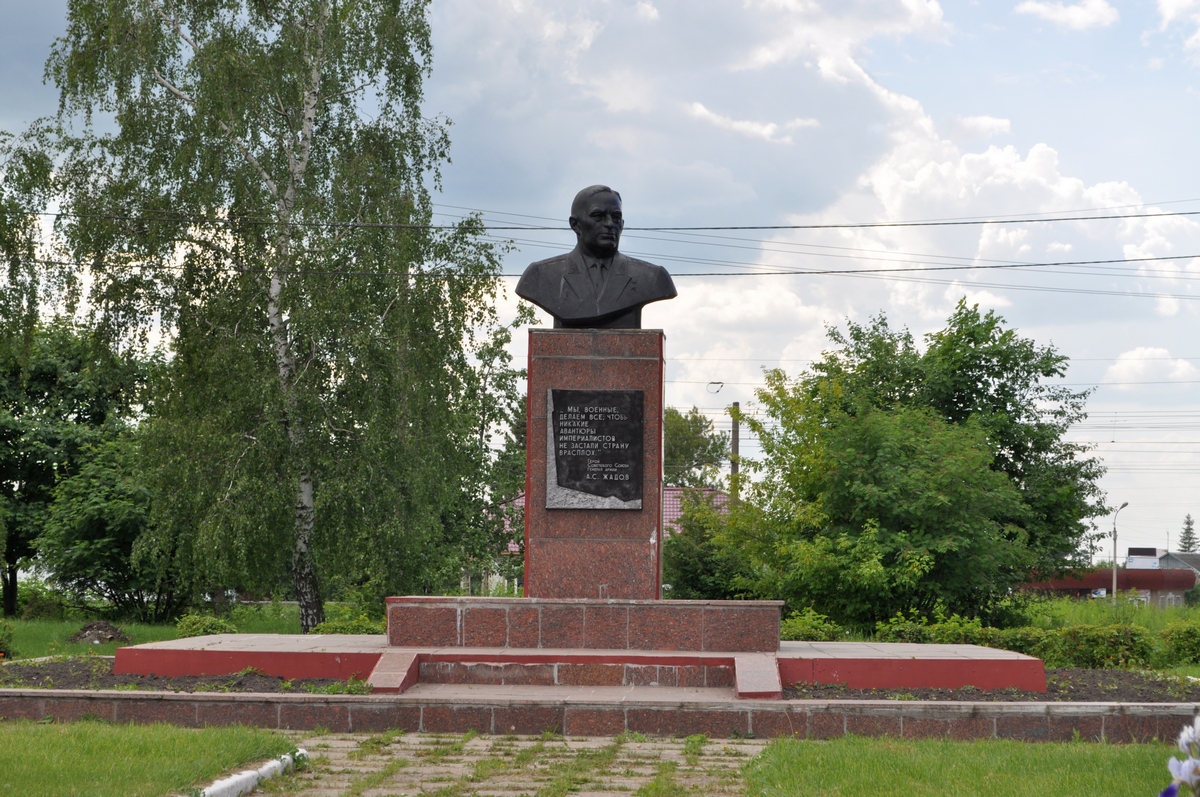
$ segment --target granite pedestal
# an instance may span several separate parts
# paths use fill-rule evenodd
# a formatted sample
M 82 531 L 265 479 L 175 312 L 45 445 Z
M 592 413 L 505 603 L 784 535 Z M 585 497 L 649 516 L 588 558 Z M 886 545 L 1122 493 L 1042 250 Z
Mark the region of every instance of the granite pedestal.
M 525 504 L 525 593 L 527 597 L 647 600 L 659 599 L 661 586 L 663 367 L 664 334 L 661 330 L 581 330 L 535 329 L 529 332 L 526 499 Z M 574 391 L 638 396 L 641 410 L 640 475 L 635 501 L 590 496 L 579 490 L 558 488 L 553 456 L 575 442 L 561 429 L 556 441 L 551 416 L 553 395 L 568 396 Z M 571 502 L 586 503 L 591 498 L 605 508 L 562 508 Z M 605 429 L 592 424 L 592 437 L 609 446 Z M 556 501 L 555 494 L 567 496 Z

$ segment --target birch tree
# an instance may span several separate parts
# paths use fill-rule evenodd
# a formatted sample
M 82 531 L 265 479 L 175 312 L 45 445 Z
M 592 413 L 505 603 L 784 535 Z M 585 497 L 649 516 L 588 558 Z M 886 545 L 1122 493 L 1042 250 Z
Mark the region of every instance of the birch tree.
M 447 538 L 447 517 L 463 515 L 487 455 L 476 431 L 512 385 L 480 370 L 476 356 L 498 329 L 493 309 L 499 260 L 474 219 L 436 231 L 429 190 L 448 151 L 446 124 L 421 116 L 422 88 L 431 57 L 425 0 L 69 0 L 67 32 L 55 45 L 46 72 L 61 90 L 60 120 L 72 133 L 61 169 L 65 195 L 58 229 L 99 322 L 126 336 L 159 324 L 170 341 L 170 360 L 145 438 L 157 475 L 156 520 L 136 556 L 189 558 L 199 588 L 264 587 L 286 570 L 298 601 L 305 632 L 322 620 L 322 580 L 378 593 L 417 586 L 441 565 L 433 559 L 460 541 Z

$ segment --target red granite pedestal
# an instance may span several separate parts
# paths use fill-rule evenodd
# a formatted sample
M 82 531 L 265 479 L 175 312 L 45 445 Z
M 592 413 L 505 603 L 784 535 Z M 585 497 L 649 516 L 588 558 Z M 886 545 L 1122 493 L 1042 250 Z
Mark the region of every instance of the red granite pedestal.
M 709 683 L 731 666 L 738 697 L 780 697 L 781 688 L 776 660 L 782 601 L 662 601 L 661 590 L 663 399 L 664 334 L 659 330 L 595 330 L 531 329 L 529 343 L 525 533 L 525 598 L 395 597 L 387 599 L 389 645 L 401 648 L 435 647 L 462 650 L 451 676 L 471 680 L 500 667 L 505 674 L 517 666 L 582 668 L 574 677 L 599 686 L 616 673 L 649 666 L 678 668 L 670 678 Z M 622 432 L 621 444 L 631 440 L 641 445 L 640 459 L 614 454 L 618 469 L 641 464 L 640 492 L 623 498 L 594 494 L 594 483 L 567 475 L 565 484 L 553 458 L 563 453 L 585 459 L 590 475 L 596 454 L 571 454 L 571 422 L 590 429 L 583 437 Z M 595 418 L 608 418 L 604 405 L 628 399 L 640 403 L 641 434 L 631 427 L 594 426 Z M 560 431 L 555 437 L 552 409 L 559 412 Z M 552 408 L 554 395 L 568 404 Z M 578 408 L 563 409 L 578 400 Z
M 586 330 L 536 329 L 529 332 L 526 499 L 525 504 L 525 593 L 527 597 L 650 600 L 660 598 L 661 574 L 663 366 L 664 333 L 660 330 Z M 643 417 L 642 505 L 640 509 L 547 508 L 547 482 L 548 390 L 642 391 Z

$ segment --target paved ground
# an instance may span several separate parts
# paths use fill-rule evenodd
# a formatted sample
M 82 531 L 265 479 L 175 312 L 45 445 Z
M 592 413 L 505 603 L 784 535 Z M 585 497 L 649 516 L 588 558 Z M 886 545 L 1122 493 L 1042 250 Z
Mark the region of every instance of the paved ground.
M 296 734 L 297 744 L 308 751 L 312 760 L 307 770 L 267 783 L 265 792 L 303 797 L 413 797 L 421 794 L 442 797 L 627 797 L 713 797 L 744 794 L 741 767 L 762 750 L 765 740 L 647 739 L 636 734 L 613 738 L 565 738 L 548 734 L 542 737 L 411 734 Z

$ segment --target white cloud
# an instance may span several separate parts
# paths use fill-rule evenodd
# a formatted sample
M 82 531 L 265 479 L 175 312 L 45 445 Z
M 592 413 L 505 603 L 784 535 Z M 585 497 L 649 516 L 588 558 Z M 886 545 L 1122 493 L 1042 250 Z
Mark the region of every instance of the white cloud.
M 983 115 L 978 116 L 954 117 L 950 122 L 951 134 L 957 139 L 988 138 L 1011 133 L 1011 123 L 1009 119 Z
M 867 40 L 881 36 L 922 35 L 933 38 L 944 38 L 948 31 L 940 4 L 935 0 L 870 0 L 852 3 L 839 2 L 822 3 L 811 0 L 746 0 L 746 5 L 770 17 L 768 40 L 754 47 L 749 57 L 741 64 L 742 68 L 759 68 L 814 54 L 835 60 L 842 60 Z
M 1164 27 L 1173 22 L 1194 17 L 1200 10 L 1200 0 L 1158 0 L 1157 5 L 1162 22 Z
M 751 138 L 759 138 L 769 142 L 791 144 L 792 137 L 781 133 L 785 130 L 793 130 L 820 126 L 816 119 L 800 118 L 794 119 L 781 125 L 773 122 L 761 122 L 746 120 L 736 120 L 730 117 L 718 114 L 708 109 L 702 103 L 696 102 L 687 106 L 688 113 L 721 129 L 732 131 Z
M 640 0 L 635 7 L 635 12 L 639 18 L 649 21 L 653 21 L 659 19 L 659 11 L 652 3 L 645 0 Z
M 1196 30 L 1185 43 L 1185 47 L 1190 50 L 1200 50 L 1200 0 L 1158 0 L 1158 8 L 1161 21 L 1161 29 L 1165 29 L 1175 22 L 1189 23 L 1195 26 Z
M 1115 23 L 1119 18 L 1119 12 L 1105 0 L 1082 0 L 1071 5 L 1060 2 L 1046 2 L 1042 0 L 1025 0 L 1015 7 L 1016 13 L 1029 14 L 1066 29 L 1081 31 L 1096 27 L 1106 27 Z
M 1119 355 L 1115 362 L 1106 369 L 1103 381 L 1107 383 L 1117 383 L 1112 386 L 1117 390 L 1130 391 L 1138 388 L 1137 382 L 1185 381 L 1195 379 L 1200 371 L 1186 359 L 1172 358 L 1167 349 L 1154 347 L 1137 347 Z

